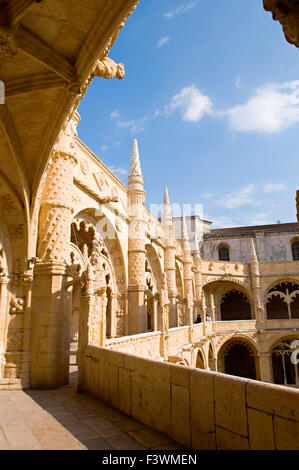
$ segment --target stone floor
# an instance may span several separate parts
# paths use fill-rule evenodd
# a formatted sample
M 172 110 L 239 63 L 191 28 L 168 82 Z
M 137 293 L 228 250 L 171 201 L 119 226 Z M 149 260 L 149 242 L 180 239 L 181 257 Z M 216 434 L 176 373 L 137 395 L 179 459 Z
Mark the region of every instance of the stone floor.
M 0 450 L 114 450 L 129 450 L 158 449 L 162 450 L 175 449 L 181 449 L 180 446 L 159 433 L 139 423 L 107 405 L 93 398 L 87 394 L 76 394 L 76 366 L 71 364 L 70 384 L 58 389 L 46 391 L 32 390 L 20 391 L 22 390 L 0 391 Z

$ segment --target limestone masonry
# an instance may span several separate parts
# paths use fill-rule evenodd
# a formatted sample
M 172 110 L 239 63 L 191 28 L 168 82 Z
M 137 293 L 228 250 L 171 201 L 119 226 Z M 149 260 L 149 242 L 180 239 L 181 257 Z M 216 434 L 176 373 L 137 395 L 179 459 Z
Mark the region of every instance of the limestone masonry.
M 8 20 L 0 29 L 1 80 L 5 81 L 5 102 L 0 107 L 0 389 L 57 388 L 69 382 L 70 344 L 77 346 L 78 390 L 89 392 L 123 412 L 169 436 L 184 447 L 197 449 L 262 448 L 299 448 L 298 388 L 299 384 L 299 229 L 297 223 L 218 229 L 199 216 L 173 217 L 171 205 L 176 195 L 161 187 L 162 211 L 158 219 L 146 209 L 142 160 L 137 141 L 133 141 L 128 185 L 124 185 L 78 137 L 77 128 L 80 118 L 76 109 L 93 79 L 124 79 L 124 65 L 115 63 L 108 54 L 126 20 L 136 7 L 137 0 L 74 0 L 70 9 L 64 2 L 13 1 L 0 3 L 1 17 Z M 298 45 L 298 2 L 264 0 L 265 6 L 282 22 L 288 41 Z M 49 26 L 48 18 L 52 18 L 54 29 Z

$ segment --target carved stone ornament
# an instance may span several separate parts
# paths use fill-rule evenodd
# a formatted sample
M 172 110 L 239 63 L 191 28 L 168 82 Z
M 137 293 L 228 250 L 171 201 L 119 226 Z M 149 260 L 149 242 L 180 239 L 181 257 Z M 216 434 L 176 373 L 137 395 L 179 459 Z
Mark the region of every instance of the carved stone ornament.
M 82 159 L 80 163 L 80 167 L 83 174 L 86 175 L 89 171 L 89 167 L 88 163 L 86 159 Z
M 58 139 L 54 147 L 54 150 L 75 156 L 76 154 L 76 148 L 74 140 L 77 135 L 77 127 L 80 121 L 80 117 L 79 113 L 75 111 L 69 117 L 65 122 L 62 129 Z
M 0 26 L 0 55 L 1 57 L 10 56 L 17 54 L 17 46 L 15 37 L 13 33 L 7 28 L 3 26 Z
M 108 79 L 115 78 L 119 79 L 123 79 L 125 75 L 125 71 L 124 66 L 122 63 L 117 64 L 111 59 L 107 57 L 103 58 L 105 59 L 99 60 L 97 61 L 94 69 L 93 72 L 94 75 L 103 78 Z
M 18 314 L 23 314 L 24 312 L 24 299 L 22 298 L 15 298 L 13 297 L 10 301 L 10 307 L 9 312 L 11 315 Z

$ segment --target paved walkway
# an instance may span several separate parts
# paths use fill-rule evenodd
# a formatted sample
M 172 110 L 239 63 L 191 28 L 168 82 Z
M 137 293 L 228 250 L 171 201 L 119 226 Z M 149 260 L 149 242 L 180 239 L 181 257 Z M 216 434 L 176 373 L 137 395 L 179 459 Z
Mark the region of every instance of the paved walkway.
M 97 450 L 126 450 L 159 449 L 163 450 L 174 449 L 181 449 L 180 446 L 159 433 L 150 429 L 118 411 L 86 394 L 76 394 L 76 369 L 71 365 L 70 384 L 55 390 L 43 391 L 36 390 L 18 391 L 0 391 L 0 450 L 82 450 L 86 449 Z

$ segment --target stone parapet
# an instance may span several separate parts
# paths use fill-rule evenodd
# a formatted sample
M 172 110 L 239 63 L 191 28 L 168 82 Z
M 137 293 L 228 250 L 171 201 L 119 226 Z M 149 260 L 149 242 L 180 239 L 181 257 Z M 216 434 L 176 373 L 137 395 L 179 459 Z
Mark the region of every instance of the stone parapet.
M 84 365 L 86 372 L 85 389 L 91 394 L 146 425 L 167 435 L 186 448 L 205 450 L 272 450 L 299 449 L 298 433 L 299 419 L 299 391 L 279 386 L 208 371 L 204 371 L 151 360 L 102 348 L 86 346 Z

